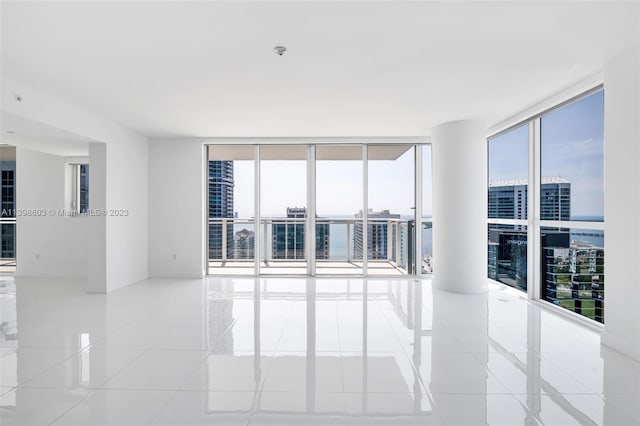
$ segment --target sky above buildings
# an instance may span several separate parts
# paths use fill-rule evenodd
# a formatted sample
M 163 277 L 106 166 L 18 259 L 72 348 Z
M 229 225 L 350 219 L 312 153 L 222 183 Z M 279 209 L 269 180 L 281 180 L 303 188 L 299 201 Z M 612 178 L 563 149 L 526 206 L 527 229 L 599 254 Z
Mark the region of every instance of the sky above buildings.
M 603 144 L 604 134 L 604 92 L 600 91 L 546 114 L 541 118 L 541 178 L 560 176 L 571 182 L 571 210 L 573 218 L 596 217 L 603 217 L 604 203 L 604 148 Z M 489 181 L 520 179 L 526 179 L 528 174 L 527 126 L 523 125 L 491 140 L 489 144 L 489 156 L 488 169 Z
M 363 168 L 361 161 L 348 160 L 316 161 L 316 209 L 319 216 L 351 217 L 363 208 L 362 190 L 363 186 Z M 415 203 L 413 191 L 414 183 L 414 152 L 411 148 L 395 161 L 369 161 L 369 207 L 377 211 L 388 209 L 403 216 L 412 215 Z M 306 181 L 307 177 L 306 162 L 297 160 L 282 161 L 266 160 L 261 162 L 261 216 L 285 216 L 287 207 L 307 207 Z M 234 161 L 234 209 L 240 218 L 249 218 L 254 216 L 254 161 Z M 431 174 L 426 172 L 423 181 L 424 194 L 423 211 L 430 216 L 431 212 Z M 425 164 L 431 165 L 430 147 L 425 147 L 423 157 Z

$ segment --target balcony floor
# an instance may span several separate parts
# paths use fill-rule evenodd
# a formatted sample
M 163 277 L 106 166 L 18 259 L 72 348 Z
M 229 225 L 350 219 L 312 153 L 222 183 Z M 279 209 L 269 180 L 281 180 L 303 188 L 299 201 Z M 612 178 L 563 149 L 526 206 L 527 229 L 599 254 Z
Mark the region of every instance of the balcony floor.
M 303 261 L 271 261 L 267 262 L 261 262 L 260 269 L 260 275 L 306 275 L 307 271 L 307 263 Z M 332 261 L 316 261 L 316 274 L 337 276 L 346 275 L 362 275 L 362 262 Z M 254 275 L 254 270 L 252 261 L 228 261 L 224 262 L 216 261 L 209 261 L 209 268 L 208 273 L 211 275 Z M 406 272 L 402 269 L 398 268 L 391 263 L 386 261 L 368 261 L 368 276 L 405 276 Z

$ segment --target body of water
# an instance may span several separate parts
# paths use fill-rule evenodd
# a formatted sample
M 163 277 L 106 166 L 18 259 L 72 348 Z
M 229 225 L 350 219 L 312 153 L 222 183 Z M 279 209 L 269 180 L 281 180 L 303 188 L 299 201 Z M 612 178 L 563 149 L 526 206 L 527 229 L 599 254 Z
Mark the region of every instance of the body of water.
M 330 260 L 343 260 L 347 258 L 347 227 L 343 224 L 330 224 Z M 432 255 L 432 229 L 423 229 L 422 234 L 422 253 L 423 257 L 426 255 Z M 354 237 L 354 231 L 352 225 L 349 237 L 353 245 Z M 353 247 L 351 249 L 353 252 Z

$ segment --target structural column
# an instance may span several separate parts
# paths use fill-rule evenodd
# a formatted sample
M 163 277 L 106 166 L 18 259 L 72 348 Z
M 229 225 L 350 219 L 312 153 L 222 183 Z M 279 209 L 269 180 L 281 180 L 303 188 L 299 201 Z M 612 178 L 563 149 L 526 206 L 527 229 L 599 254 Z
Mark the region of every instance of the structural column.
M 434 128 L 432 132 L 433 214 L 433 249 L 434 253 L 433 266 L 433 283 L 436 288 L 459 293 L 479 293 L 487 291 L 487 152 L 484 123 L 477 121 L 457 121 L 443 124 Z
M 603 343 L 635 359 L 640 361 L 640 312 L 638 308 L 640 301 L 640 267 L 638 263 L 640 256 L 640 84 L 640 47 L 636 47 L 608 61 L 604 70 L 605 108 L 605 260 L 604 272 L 605 280 L 605 294 L 604 307 L 605 329 L 602 339 Z

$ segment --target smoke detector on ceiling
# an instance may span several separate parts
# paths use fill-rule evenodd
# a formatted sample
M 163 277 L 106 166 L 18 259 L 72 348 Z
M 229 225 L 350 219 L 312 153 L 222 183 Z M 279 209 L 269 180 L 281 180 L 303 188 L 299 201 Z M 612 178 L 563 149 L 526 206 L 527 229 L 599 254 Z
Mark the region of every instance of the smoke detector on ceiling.
M 282 56 L 287 50 L 287 48 L 283 46 L 278 46 L 274 47 L 274 50 L 277 55 Z

